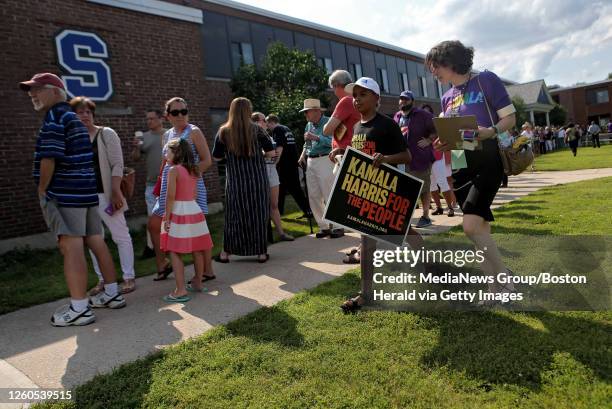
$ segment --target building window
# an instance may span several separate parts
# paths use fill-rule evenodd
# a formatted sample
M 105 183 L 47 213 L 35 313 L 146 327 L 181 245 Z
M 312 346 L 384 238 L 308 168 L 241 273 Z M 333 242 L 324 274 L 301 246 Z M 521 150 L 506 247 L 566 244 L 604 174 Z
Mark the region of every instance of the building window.
M 597 104 L 610 102 L 609 101 L 609 97 L 608 90 L 606 89 L 602 90 L 597 90 L 595 93 L 595 100 Z
M 327 74 L 331 74 L 333 72 L 332 59 L 327 57 L 322 57 L 318 59 L 318 61 L 319 65 L 325 68 L 327 73 Z
M 363 76 L 361 64 L 355 63 L 356 64 L 351 64 L 351 73 L 353 76 L 355 81 Z
M 389 86 L 388 81 L 387 70 L 385 69 L 379 69 L 378 72 L 378 79 L 381 87 L 381 91 L 384 92 L 389 92 Z
M 231 42 L 232 61 L 234 70 L 236 70 L 243 64 L 254 64 L 254 60 L 252 46 L 250 43 Z
M 409 86 L 408 75 L 405 73 L 400 73 L 400 84 L 402 84 L 402 90 L 409 90 Z
M 428 97 L 427 86 L 427 82 L 425 77 L 420 77 L 421 93 L 422 96 L 426 98 Z
M 436 78 L 435 82 L 437 86 L 438 96 L 440 98 L 442 97 L 444 93 L 442 88 L 442 84 Z

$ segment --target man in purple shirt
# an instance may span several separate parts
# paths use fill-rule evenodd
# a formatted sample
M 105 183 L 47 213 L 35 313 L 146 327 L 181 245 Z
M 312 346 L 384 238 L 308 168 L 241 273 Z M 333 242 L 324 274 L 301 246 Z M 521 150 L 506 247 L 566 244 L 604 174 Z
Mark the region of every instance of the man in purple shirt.
M 401 93 L 399 99 L 399 111 L 395 114 L 394 119 L 399 125 L 406 140 L 412 159 L 407 173 L 424 181 L 420 197 L 422 204 L 423 214 L 415 227 L 422 228 L 430 226 L 432 223 L 429 217 L 429 210 L 431 197 L 430 188 L 430 179 L 432 163 L 435 161 L 432 144 L 436 137 L 436 133 L 431 113 L 414 106 L 414 97 L 412 91 L 406 90 Z

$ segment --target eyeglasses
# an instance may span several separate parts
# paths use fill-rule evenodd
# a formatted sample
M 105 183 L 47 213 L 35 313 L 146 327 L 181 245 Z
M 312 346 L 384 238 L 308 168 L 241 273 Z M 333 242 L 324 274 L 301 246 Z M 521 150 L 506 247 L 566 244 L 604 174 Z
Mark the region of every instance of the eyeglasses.
M 175 117 L 179 116 L 179 114 L 186 116 L 188 113 L 189 112 L 188 109 L 183 109 L 181 110 L 175 110 L 169 111 L 169 114 Z

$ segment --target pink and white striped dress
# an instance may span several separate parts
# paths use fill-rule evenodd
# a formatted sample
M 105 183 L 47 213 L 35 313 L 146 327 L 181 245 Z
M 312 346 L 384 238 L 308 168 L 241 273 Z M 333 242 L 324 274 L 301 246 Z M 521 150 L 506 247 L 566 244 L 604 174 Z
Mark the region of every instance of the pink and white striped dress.
M 190 174 L 188 170 L 182 165 L 174 166 L 178 171 L 175 197 L 175 201 L 169 217 L 170 223 L 170 228 L 167 233 L 165 228 L 166 222 L 162 222 L 160 241 L 160 247 L 162 251 L 178 253 L 184 254 L 211 249 L 213 244 L 204 215 L 200 207 L 195 200 L 195 190 L 197 178 Z

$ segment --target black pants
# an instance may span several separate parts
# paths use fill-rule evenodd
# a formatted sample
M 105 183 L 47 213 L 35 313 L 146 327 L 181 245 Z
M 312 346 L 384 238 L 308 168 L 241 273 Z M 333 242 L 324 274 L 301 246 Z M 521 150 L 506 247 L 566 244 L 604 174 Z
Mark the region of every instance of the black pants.
M 600 148 L 600 143 L 599 134 L 594 134 L 592 135 L 592 139 L 593 147 L 596 148 L 594 147 Z
M 539 144 L 540 148 L 540 152 L 541 154 L 545 154 L 546 152 L 546 146 L 545 141 L 540 141 Z
M 576 139 L 572 140 L 574 141 L 569 141 L 569 145 L 571 150 L 573 154 L 573 156 L 576 156 L 577 154 L 578 144 L 580 142 Z
M 310 209 L 307 198 L 305 196 L 300 184 L 297 166 L 294 168 L 279 168 L 278 170 L 280 182 L 279 191 L 278 206 L 280 214 L 284 214 L 285 197 L 287 193 L 291 194 L 297 204 L 303 213 L 310 213 Z

